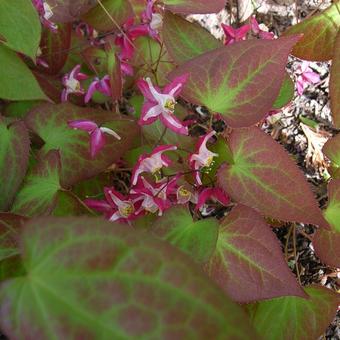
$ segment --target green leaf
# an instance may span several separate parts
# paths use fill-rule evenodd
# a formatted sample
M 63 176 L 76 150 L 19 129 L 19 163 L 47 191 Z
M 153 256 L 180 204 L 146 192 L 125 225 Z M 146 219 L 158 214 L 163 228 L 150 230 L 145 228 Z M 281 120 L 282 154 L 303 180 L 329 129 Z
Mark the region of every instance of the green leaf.
M 7 281 L 0 286 L 0 326 L 3 333 L 10 338 L 69 339 L 83 338 L 100 339 L 170 339 L 174 338 L 193 339 L 217 338 L 224 339 L 256 339 L 245 314 L 240 307 L 224 296 L 222 291 L 206 278 L 192 260 L 173 247 L 147 234 L 97 218 L 40 218 L 34 219 L 25 225 L 21 251 L 26 274 Z
M 221 221 L 216 249 L 208 264 L 205 266 L 205 270 L 209 275 L 234 301 L 241 302 L 247 302 L 271 298 L 286 295 L 305 296 L 296 279 L 285 262 L 280 246 L 274 234 L 271 229 L 265 222 L 262 216 L 252 209 L 241 205 L 236 205 L 226 218 Z
M 332 230 L 337 232 L 340 233 L 340 179 L 334 179 L 329 183 L 328 188 L 328 205 L 325 211 L 324 210 L 324 215 L 326 219 L 329 223 L 332 228 Z
M 4 115 L 7 117 L 18 118 L 23 119 L 30 110 L 35 106 L 41 104 L 41 101 L 19 101 L 15 102 L 11 102 L 6 105 L 4 111 Z
M 262 301 L 255 305 L 252 320 L 254 326 L 265 340 L 303 340 L 318 339 L 326 329 L 329 324 L 333 319 L 336 313 L 339 300 L 335 293 L 329 289 L 319 286 L 311 286 L 304 289 L 311 298 L 305 299 L 298 297 L 283 297 L 267 301 Z
M 10 100 L 32 100 L 41 99 L 46 100 L 47 98 L 41 89 L 37 81 L 30 70 L 23 61 L 19 58 L 17 54 L 1 44 L 0 45 L 0 65 L 2 65 L 0 68 L 0 98 Z
M 340 133 L 327 141 L 324 145 L 322 150 L 325 155 L 331 160 L 331 166 L 329 170 L 333 178 L 340 178 Z
M 29 128 L 38 135 L 45 143 L 39 151 L 39 156 L 42 157 L 49 151 L 53 149 L 59 149 L 61 158 L 61 184 L 66 188 L 82 180 L 90 178 L 97 175 L 115 162 L 128 150 L 132 147 L 138 134 L 139 129 L 135 121 L 131 119 L 124 118 L 117 114 L 99 109 L 87 108 L 83 108 L 67 103 L 57 105 L 47 104 L 39 106 L 30 112 L 26 118 L 26 123 Z M 68 126 L 67 121 L 85 119 L 94 121 L 99 125 L 103 125 L 112 129 L 122 138 L 119 140 L 110 135 L 105 134 L 106 144 L 93 160 L 90 155 L 89 146 L 90 137 L 88 133 L 83 131 L 73 129 Z
M 101 0 L 102 4 L 106 11 L 102 7 L 100 4 L 98 4 L 83 16 L 82 20 L 89 24 L 94 28 L 99 31 L 104 31 L 117 30 L 117 25 L 120 26 L 126 22 L 130 17 L 133 17 L 133 10 L 131 5 L 129 1 L 123 0 Z M 114 19 L 115 23 L 111 20 Z
M 309 18 L 304 20 L 288 29 L 285 35 L 291 35 L 303 33 L 303 37 L 294 47 L 292 53 L 295 56 L 302 59 L 313 61 L 326 61 L 332 58 L 335 39 L 340 26 L 340 4 L 335 3 L 324 11 Z
M 73 192 L 69 191 L 64 191 L 58 190 L 56 197 L 56 202 L 55 207 L 51 215 L 56 216 L 72 216 L 91 215 L 91 211 Z
M 60 171 L 60 156 L 59 152 L 55 150 L 49 151 L 44 158 L 40 160 L 37 164 L 27 176 L 22 187 L 16 197 L 12 208 L 12 212 L 28 216 L 48 215 L 53 209 L 56 203 L 56 195 L 60 187 L 59 181 Z
M 274 109 L 279 109 L 285 106 L 293 99 L 294 95 L 295 86 L 294 83 L 288 74 L 286 74 L 286 75 L 281 86 L 281 88 L 279 94 L 274 103 L 273 106 Z
M 285 76 L 285 66 L 292 47 L 300 37 L 296 36 L 274 40 L 252 40 L 244 41 L 210 51 L 183 64 L 170 74 L 171 79 L 186 73 L 190 74 L 189 80 L 185 85 L 181 94 L 183 98 L 192 103 L 206 106 L 211 112 L 221 113 L 225 121 L 232 127 L 239 127 L 250 126 L 261 120 L 272 108 L 275 101 L 279 94 L 281 86 Z
M 334 53 L 330 73 L 330 86 L 329 84 L 331 110 L 334 123 L 336 128 L 340 129 L 340 99 L 339 101 L 340 95 L 340 31 L 339 29 L 334 45 Z
M 0 211 L 6 211 L 10 206 L 16 193 L 20 186 L 28 168 L 28 162 L 30 146 L 30 142 L 28 132 L 23 122 L 21 121 L 12 121 L 0 116 Z
M 156 235 L 169 242 L 191 256 L 196 262 L 203 263 L 207 262 L 215 250 L 218 233 L 218 223 L 216 219 L 210 218 L 205 219 L 194 222 L 190 213 L 187 208 L 181 206 L 177 206 L 166 211 L 163 216 L 162 216 L 156 220 L 152 227 L 152 232 Z
M 170 55 L 174 61 L 180 64 L 206 52 L 217 48 L 221 46 L 221 42 L 219 41 L 206 30 L 196 23 L 191 23 L 180 16 L 172 14 L 173 13 L 167 11 L 165 14 L 163 24 L 163 30 L 162 30 L 164 42 Z
M 268 135 L 256 127 L 233 130 L 228 141 L 233 156 L 234 164 L 227 164 L 218 171 L 218 183 L 230 196 L 233 200 L 258 210 L 268 217 L 285 221 L 292 221 L 315 224 L 329 229 L 328 224 L 324 219 L 312 192 L 304 176 L 283 148 Z
M 14 50 L 25 54 L 34 60 L 35 60 L 40 40 L 41 30 L 41 25 L 38 14 L 31 1 L 25 0 L 19 0 L 5 1 L 0 1 L 0 40 L 4 40 L 4 44 Z M 1 65 L 7 65 L 0 62 Z
M 184 14 L 199 14 L 216 13 L 223 9 L 225 5 L 225 0 L 208 0 L 210 1 L 202 0 L 163 0 L 165 8 L 175 13 Z

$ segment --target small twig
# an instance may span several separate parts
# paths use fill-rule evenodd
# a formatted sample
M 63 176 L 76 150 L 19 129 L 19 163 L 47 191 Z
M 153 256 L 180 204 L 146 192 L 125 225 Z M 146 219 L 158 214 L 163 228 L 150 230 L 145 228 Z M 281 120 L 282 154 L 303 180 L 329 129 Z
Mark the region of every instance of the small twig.
M 298 264 L 298 260 L 296 248 L 296 226 L 294 222 L 293 227 L 293 251 L 295 264 L 296 272 L 299 284 L 302 285 L 299 271 Z

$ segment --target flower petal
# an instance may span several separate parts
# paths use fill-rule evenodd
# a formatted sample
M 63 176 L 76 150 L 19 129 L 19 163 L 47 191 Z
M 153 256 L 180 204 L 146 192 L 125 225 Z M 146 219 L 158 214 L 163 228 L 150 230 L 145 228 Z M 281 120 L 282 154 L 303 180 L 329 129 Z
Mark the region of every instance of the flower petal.
M 186 73 L 173 79 L 173 81 L 169 84 L 166 85 L 163 90 L 163 93 L 168 94 L 176 98 L 181 91 L 185 83 L 186 83 L 188 79 L 190 74 L 188 73 Z
M 105 143 L 105 139 L 104 135 L 100 129 L 98 128 L 97 128 L 91 133 L 90 138 L 90 153 L 92 158 L 94 158 L 97 153 L 104 147 Z
M 160 116 L 160 119 L 163 124 L 171 130 L 175 132 L 176 133 L 184 135 L 188 135 L 188 128 L 182 124 L 180 120 L 175 116 L 172 114 L 165 111 L 164 110 Z
M 88 120 L 74 120 L 68 122 L 68 126 L 72 128 L 81 130 L 86 131 L 90 133 L 99 127 L 97 125 L 95 122 Z

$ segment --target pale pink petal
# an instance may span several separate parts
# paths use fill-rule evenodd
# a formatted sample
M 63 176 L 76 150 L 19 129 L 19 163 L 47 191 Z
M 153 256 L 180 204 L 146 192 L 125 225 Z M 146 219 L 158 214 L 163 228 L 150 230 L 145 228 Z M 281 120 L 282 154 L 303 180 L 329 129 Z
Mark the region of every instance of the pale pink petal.
M 95 122 L 88 120 L 74 120 L 68 122 L 68 126 L 72 128 L 81 130 L 86 131 L 90 133 L 99 127 L 97 125 Z
M 255 17 L 253 15 L 250 20 L 251 26 L 252 31 L 256 34 L 259 34 L 261 30 L 260 29 L 259 25 Z
M 136 83 L 137 86 L 145 98 L 150 101 L 153 102 L 157 103 L 157 99 L 153 96 L 150 90 L 149 84 L 143 79 L 139 79 Z
M 163 111 L 163 107 L 160 105 L 159 104 L 155 105 L 151 102 L 152 103 L 148 102 L 144 104 L 143 104 L 141 116 L 141 120 L 145 123 L 148 122 L 146 123 L 150 124 L 149 120 L 153 118 L 156 118 L 161 115 Z
M 304 91 L 305 86 L 303 81 L 301 77 L 300 76 L 297 80 L 296 84 L 297 86 L 297 91 L 299 95 L 303 95 L 302 94 Z
M 97 153 L 104 147 L 105 143 L 105 139 L 104 135 L 100 129 L 98 128 L 91 133 L 90 138 L 90 153 L 92 158 L 94 158 Z
M 308 72 L 304 72 L 302 75 L 304 79 L 305 80 L 310 83 L 312 83 L 314 84 L 319 82 L 320 81 L 320 77 L 319 74 L 316 73 L 312 71 L 306 71 Z
M 180 120 L 175 116 L 172 113 L 162 112 L 161 116 L 160 114 L 160 119 L 163 124 L 168 128 L 176 133 L 184 135 L 188 135 L 188 128 L 182 124 Z
M 62 92 L 61 96 L 61 100 L 62 102 L 66 102 L 68 99 L 68 94 L 69 94 L 67 90 L 68 89 L 63 89 Z

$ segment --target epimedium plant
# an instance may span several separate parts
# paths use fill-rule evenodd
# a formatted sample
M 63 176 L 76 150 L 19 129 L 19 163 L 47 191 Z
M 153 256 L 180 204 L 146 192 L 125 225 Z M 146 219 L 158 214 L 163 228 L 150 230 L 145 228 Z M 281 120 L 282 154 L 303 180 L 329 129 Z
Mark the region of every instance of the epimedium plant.
M 313 224 L 319 228 L 313 236 L 313 245 L 319 258 L 329 266 L 340 267 L 340 140 L 338 135 L 325 143 L 324 152 L 331 162 L 328 207 L 322 212 L 308 182 L 289 154 L 262 129 L 263 121 L 293 100 L 295 80 L 298 96 L 311 84 L 321 81 L 307 61 L 332 61 L 330 87 L 331 105 L 335 127 L 340 128 L 339 90 L 340 86 L 340 7 L 338 3 L 290 28 L 279 38 L 259 24 L 254 16 L 240 27 L 223 24 L 224 40 L 220 42 L 200 26 L 185 19 L 188 14 L 217 12 L 225 6 L 225 0 L 124 0 L 18 0 L 0 3 L 0 184 L 0 330 L 10 338 L 106 338 L 131 338 L 312 339 L 320 336 L 334 317 L 339 300 L 334 292 L 321 286 L 302 287 L 289 268 L 272 228 L 285 222 Z M 304 60 L 293 81 L 284 69 L 290 53 Z

